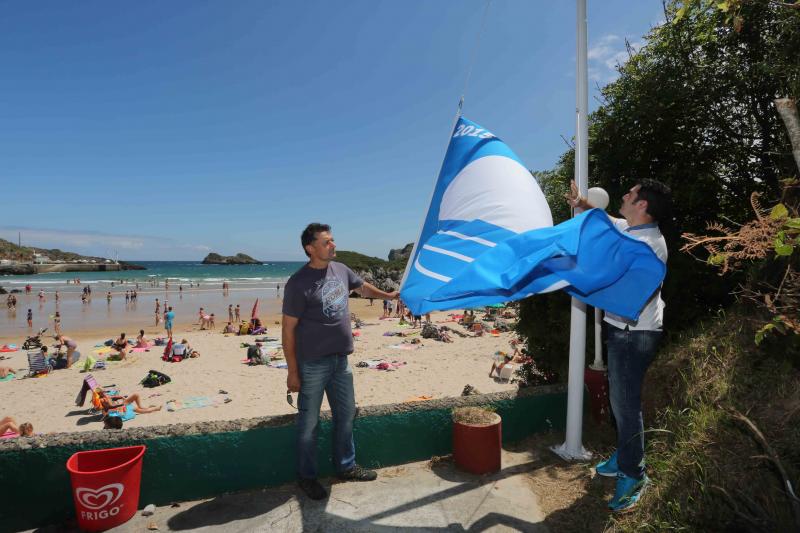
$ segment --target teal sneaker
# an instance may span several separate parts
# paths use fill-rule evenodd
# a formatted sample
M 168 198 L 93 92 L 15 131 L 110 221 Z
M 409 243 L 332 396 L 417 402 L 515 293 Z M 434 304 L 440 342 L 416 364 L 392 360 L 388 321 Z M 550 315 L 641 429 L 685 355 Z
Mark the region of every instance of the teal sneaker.
M 650 481 L 646 474 L 640 479 L 631 478 L 620 472 L 617 476 L 617 482 L 614 496 L 608 505 L 611 512 L 622 512 L 630 510 L 636 505 Z
M 595 470 L 598 475 L 609 477 L 616 477 L 619 472 L 619 469 L 617 461 L 617 451 L 613 451 L 615 452 L 607 459 L 598 463 L 595 467 Z

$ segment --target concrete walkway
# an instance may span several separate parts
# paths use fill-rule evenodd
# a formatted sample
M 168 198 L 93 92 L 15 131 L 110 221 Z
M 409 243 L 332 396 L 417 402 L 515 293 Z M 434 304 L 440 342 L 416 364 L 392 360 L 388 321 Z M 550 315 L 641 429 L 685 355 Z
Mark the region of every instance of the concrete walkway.
M 159 531 L 236 532 L 270 531 L 281 532 L 337 532 L 510 531 L 547 532 L 535 495 L 524 474 L 534 468 L 535 460 L 530 454 L 503 451 L 503 469 L 494 475 L 474 476 L 458 471 L 451 462 L 437 463 L 421 462 L 380 469 L 378 481 L 363 483 L 332 483 L 331 478 L 322 481 L 330 490 L 330 497 L 326 500 L 315 502 L 298 493 L 299 489 L 292 485 L 227 495 L 207 500 L 180 503 L 178 507 L 161 506 L 152 517 L 142 517 L 140 512 L 126 524 L 112 530 L 117 533 L 142 532 L 153 526 Z

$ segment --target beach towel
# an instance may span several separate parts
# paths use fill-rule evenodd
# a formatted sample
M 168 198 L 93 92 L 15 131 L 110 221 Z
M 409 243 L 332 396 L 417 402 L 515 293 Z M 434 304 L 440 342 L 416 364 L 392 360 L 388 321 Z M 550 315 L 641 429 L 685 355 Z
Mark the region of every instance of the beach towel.
M 15 374 L 11 373 L 9 373 L 6 377 L 0 378 L 0 382 L 3 382 L 10 381 L 14 379 L 15 379 Z
M 133 404 L 127 404 L 124 408 L 120 407 L 113 410 L 109 411 L 107 416 L 112 417 L 118 417 L 124 422 L 134 419 L 136 415 Z
M 395 345 L 391 345 L 387 346 L 387 348 L 403 350 L 416 350 L 423 346 L 420 344 L 397 344 Z
M 93 350 L 92 353 L 98 355 L 104 355 L 116 351 L 112 348 L 108 347 L 104 347 L 104 348 Z
M 0 439 L 7 439 L 16 438 L 20 436 L 19 434 L 10 430 L 7 430 L 4 434 L 0 436 Z
M 202 408 L 207 407 L 216 407 L 232 401 L 227 394 L 217 394 L 210 397 L 206 396 L 196 396 L 190 397 L 180 400 L 170 400 L 166 402 L 167 407 L 167 411 L 173 412 L 178 410 Z
M 5 353 L 18 351 L 17 345 L 13 344 L 9 344 L 7 345 L 3 345 L 0 349 L 0 353 Z

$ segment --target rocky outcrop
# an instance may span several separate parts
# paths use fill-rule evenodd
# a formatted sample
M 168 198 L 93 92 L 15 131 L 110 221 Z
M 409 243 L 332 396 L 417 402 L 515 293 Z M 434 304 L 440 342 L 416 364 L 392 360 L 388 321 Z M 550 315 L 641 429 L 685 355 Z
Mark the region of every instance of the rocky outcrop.
M 35 274 L 36 272 L 34 265 L 29 263 L 18 263 L 20 264 L 0 265 L 0 275 L 28 275 Z
M 123 270 L 146 270 L 146 267 L 123 261 L 119 261 L 120 269 Z
M 202 262 L 202 264 L 238 265 L 253 264 L 263 264 L 263 262 L 257 260 L 243 253 L 239 253 L 234 256 L 223 256 L 212 252 L 207 255 Z
M 371 267 L 373 268 L 362 270 L 356 270 L 356 273 L 365 281 L 387 292 L 395 291 L 400 289 L 400 282 L 402 279 L 403 271 L 398 269 L 392 269 L 381 267 Z
M 413 247 L 414 243 L 409 243 L 401 249 L 391 249 L 388 256 L 388 261 L 407 261 L 411 254 Z

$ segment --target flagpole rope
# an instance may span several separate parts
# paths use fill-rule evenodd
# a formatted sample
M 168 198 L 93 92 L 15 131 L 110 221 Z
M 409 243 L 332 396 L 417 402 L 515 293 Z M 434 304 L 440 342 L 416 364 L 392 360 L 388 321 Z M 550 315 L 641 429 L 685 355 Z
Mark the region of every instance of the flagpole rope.
M 463 108 L 463 105 L 471 76 L 474 64 L 481 41 L 482 36 L 484 32 L 488 15 L 489 8 L 492 0 L 487 0 L 486 3 L 483 14 L 480 29 L 477 38 L 472 48 L 469 59 L 467 72 L 458 107 L 459 115 L 460 115 Z

